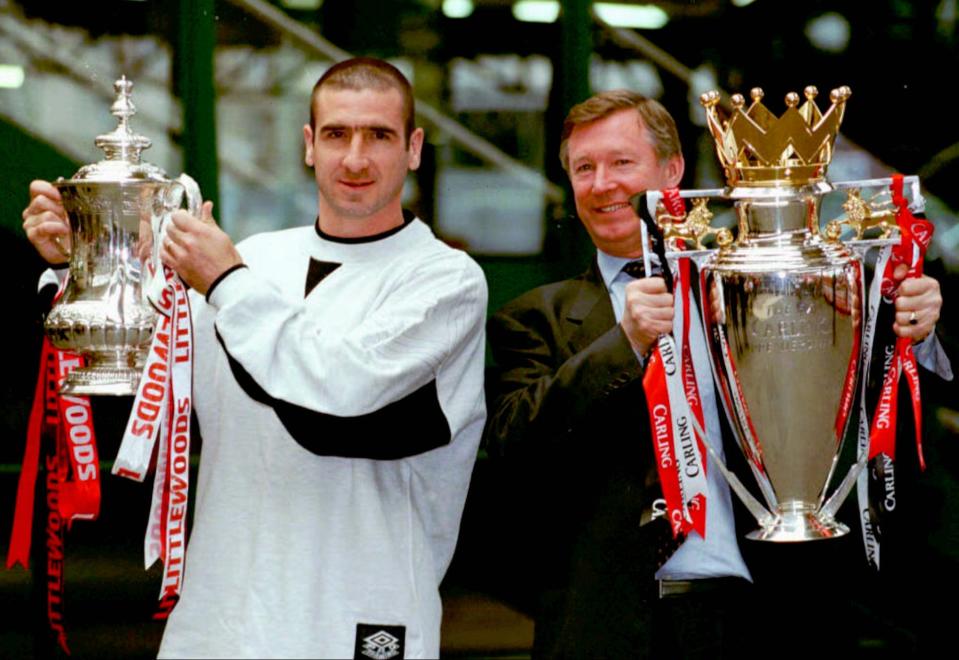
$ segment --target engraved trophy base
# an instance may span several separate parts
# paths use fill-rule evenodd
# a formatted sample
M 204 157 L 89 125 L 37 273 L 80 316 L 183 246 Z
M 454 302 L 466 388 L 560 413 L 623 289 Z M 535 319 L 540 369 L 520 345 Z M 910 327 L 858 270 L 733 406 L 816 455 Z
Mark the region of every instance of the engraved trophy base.
M 761 528 L 746 535 L 747 539 L 774 542 L 795 542 L 828 539 L 846 535 L 850 529 L 826 513 L 819 512 L 799 502 L 783 504 L 777 508 L 774 516 L 763 523 Z
M 68 374 L 60 388 L 60 394 L 70 396 L 93 395 L 134 396 L 136 392 L 143 366 L 136 353 L 126 354 L 113 353 L 108 355 L 96 354 L 86 354 L 87 366 L 75 369 Z

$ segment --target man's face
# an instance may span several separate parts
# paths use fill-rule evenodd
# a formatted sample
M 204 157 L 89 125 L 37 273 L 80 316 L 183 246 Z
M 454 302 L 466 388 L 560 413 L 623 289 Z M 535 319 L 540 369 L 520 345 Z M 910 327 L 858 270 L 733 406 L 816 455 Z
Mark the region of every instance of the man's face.
M 662 163 L 658 159 L 651 137 L 638 112 L 633 109 L 623 109 L 597 121 L 577 126 L 568 139 L 568 166 L 577 212 L 596 247 L 613 256 L 634 257 L 641 255 L 640 220 L 629 203 L 630 196 L 641 192 L 678 186 L 684 167 L 682 157 L 678 155 Z
M 342 235 L 366 235 L 395 226 L 401 217 L 400 200 L 406 173 L 419 166 L 423 137 L 422 129 L 416 129 L 407 141 L 405 137 L 402 98 L 399 90 L 321 88 L 314 100 L 315 129 L 307 124 L 304 128 L 305 162 L 314 169 L 319 192 L 320 220 L 323 229 Z

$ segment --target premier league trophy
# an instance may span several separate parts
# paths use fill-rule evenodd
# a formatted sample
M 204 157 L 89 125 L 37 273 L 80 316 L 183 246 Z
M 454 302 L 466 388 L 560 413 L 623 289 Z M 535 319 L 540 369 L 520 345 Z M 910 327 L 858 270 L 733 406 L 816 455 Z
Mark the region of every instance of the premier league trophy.
M 847 534 L 848 528 L 834 519 L 835 512 L 852 487 L 865 461 L 858 461 L 827 500 L 826 493 L 834 471 L 854 401 L 864 338 L 863 262 L 851 245 L 839 239 L 843 227 L 833 220 L 820 232 L 820 208 L 824 196 L 839 188 L 850 188 L 845 223 L 856 226 L 860 239 L 872 207 L 860 197 L 859 185 L 881 181 L 831 184 L 825 176 L 850 90 L 843 86 L 830 93 L 831 106 L 822 114 L 815 101 L 817 89 L 808 87 L 803 104 L 797 93 L 786 95 L 786 111 L 778 118 L 762 104 L 763 91 L 754 88 L 749 106 L 741 95 L 732 96 L 732 116 L 725 122 L 718 117 L 719 93 L 710 91 L 701 98 L 727 181 L 724 191 L 684 191 L 683 197 L 700 197 L 685 218 L 670 218 L 652 194 L 647 199 L 667 239 L 710 231 L 717 235 L 718 251 L 699 251 L 701 308 L 717 390 L 767 506 L 763 507 L 722 464 L 720 468 L 761 525 L 748 538 L 782 542 L 822 539 Z M 712 230 L 706 202 L 711 195 L 732 203 L 739 228 L 735 240 L 728 229 Z M 878 225 L 895 214 L 878 211 L 871 220 Z
M 82 167 L 72 179 L 55 181 L 71 224 L 71 248 L 68 282 L 45 321 L 45 331 L 54 346 L 84 355 L 87 366 L 71 371 L 60 392 L 72 395 L 95 394 L 134 395 L 155 325 L 156 314 L 149 299 L 162 289 L 162 267 L 159 261 L 157 236 L 185 196 L 190 212 L 197 216 L 201 200 L 197 184 L 185 174 L 171 181 L 160 168 L 140 160 L 141 151 L 149 147 L 152 141 L 133 132 L 129 123 L 136 110 L 131 100 L 132 83 L 124 77 L 115 83 L 116 99 L 110 110 L 120 123 L 114 132 L 96 137 L 95 144 L 105 151 L 105 160 Z

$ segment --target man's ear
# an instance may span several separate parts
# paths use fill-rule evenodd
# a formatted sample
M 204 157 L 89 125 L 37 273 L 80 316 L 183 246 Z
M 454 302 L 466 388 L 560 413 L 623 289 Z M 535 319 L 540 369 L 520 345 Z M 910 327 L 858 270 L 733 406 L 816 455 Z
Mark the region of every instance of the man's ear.
M 678 187 L 683 177 L 685 165 L 683 157 L 680 153 L 669 158 L 663 168 L 663 172 L 665 184 L 664 188 L 673 188 Z
M 313 132 L 312 127 L 307 123 L 303 128 L 305 148 L 304 161 L 307 166 L 314 167 L 313 141 Z
M 409 156 L 408 165 L 410 170 L 415 170 L 419 167 L 421 159 L 421 152 L 425 136 L 423 128 L 417 128 L 410 134 L 408 152 Z

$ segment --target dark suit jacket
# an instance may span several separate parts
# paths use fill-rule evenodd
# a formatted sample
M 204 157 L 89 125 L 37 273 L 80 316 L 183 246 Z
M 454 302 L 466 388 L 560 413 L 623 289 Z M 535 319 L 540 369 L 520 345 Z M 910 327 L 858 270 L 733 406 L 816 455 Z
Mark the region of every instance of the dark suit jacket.
M 643 657 L 649 655 L 651 606 L 656 597 L 656 552 L 669 530 L 663 518 L 641 526 L 639 520 L 661 494 L 655 471 L 640 363 L 616 320 L 596 262 L 580 277 L 540 287 L 509 303 L 489 320 L 488 335 L 498 372 L 492 380 L 492 398 L 485 444 L 492 459 L 505 457 L 525 475 L 528 492 L 516 500 L 519 508 L 526 499 L 529 538 L 533 552 L 528 559 L 541 587 L 533 655 L 552 657 Z

